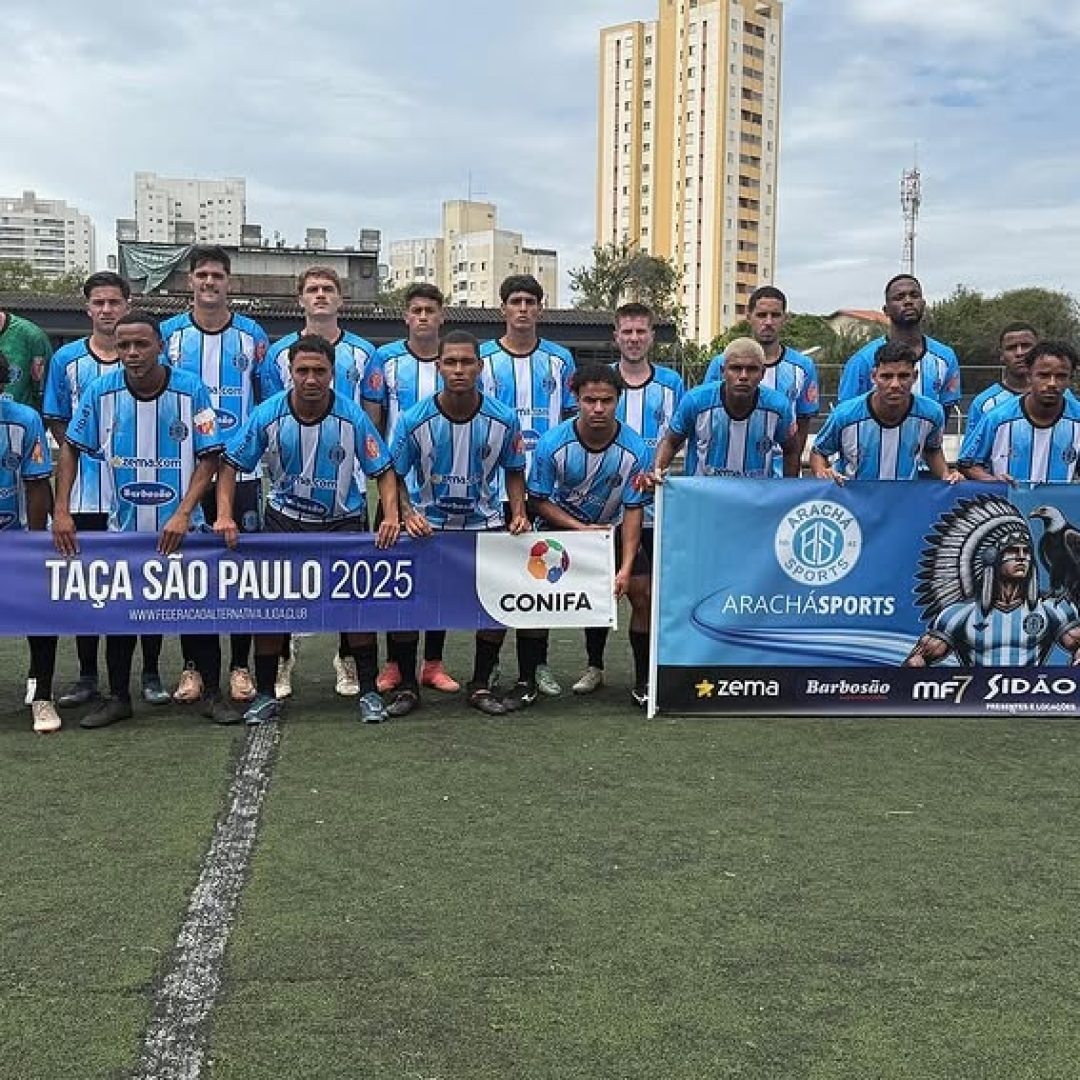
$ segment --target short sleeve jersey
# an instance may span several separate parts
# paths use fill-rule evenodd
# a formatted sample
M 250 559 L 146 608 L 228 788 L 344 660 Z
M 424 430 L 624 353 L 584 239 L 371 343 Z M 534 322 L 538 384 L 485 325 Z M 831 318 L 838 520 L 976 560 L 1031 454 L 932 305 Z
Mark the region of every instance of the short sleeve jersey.
M 746 418 L 733 418 L 726 406 L 726 387 L 721 383 L 706 383 L 686 393 L 672 418 L 669 430 L 687 440 L 685 475 L 716 475 L 766 477 L 773 475 L 773 459 L 794 436 L 794 415 L 790 401 L 780 391 L 758 386 L 754 408 Z
M 761 385 L 773 388 L 785 394 L 791 402 L 797 418 L 814 415 L 819 412 L 819 385 L 816 366 L 810 357 L 785 345 L 776 363 L 766 365 Z M 724 365 L 724 354 L 719 354 L 711 360 L 704 382 L 718 382 L 722 380 Z
M 205 385 L 218 418 L 219 433 L 227 440 L 245 422 L 255 405 L 260 371 L 269 350 L 269 339 L 260 325 L 249 317 L 234 313 L 225 327 L 219 332 L 205 331 L 196 324 L 190 311 L 164 321 L 161 328 L 166 359 L 170 366 L 190 372 Z M 260 472 L 239 474 L 239 480 L 255 479 Z
M 52 350 L 48 337 L 43 330 L 31 321 L 7 312 L 0 334 L 0 351 L 9 359 L 10 377 L 2 396 L 41 411 L 43 392 Z
M 410 350 L 405 338 L 378 348 L 368 369 L 365 388 L 365 399 L 378 403 L 384 410 L 386 438 L 392 442 L 399 417 L 421 401 L 442 390 L 442 382 L 435 359 L 422 359 Z
M 644 506 L 646 499 L 640 482 L 650 463 L 650 454 L 641 438 L 624 423 L 619 421 L 614 438 L 601 450 L 590 449 L 581 440 L 577 430 L 577 420 L 570 418 L 545 434 L 537 445 L 528 479 L 528 491 L 531 496 L 551 502 L 583 524 L 618 524 L 622 519 L 625 508 Z
M 1020 482 L 1043 483 L 1066 483 L 1074 480 L 1080 455 L 1080 401 L 1066 394 L 1060 418 L 1049 426 L 1036 426 L 1029 417 L 1025 405 L 1025 396 L 1018 396 L 986 413 L 974 428 L 964 438 L 959 455 L 959 463 L 964 466 L 981 465 L 995 475 L 1008 475 Z
M 293 410 L 289 391 L 283 391 L 256 407 L 242 430 L 227 444 L 225 459 L 239 471 L 252 471 L 266 452 L 275 459 L 272 484 L 267 504 L 283 516 L 300 522 L 313 523 L 365 516 L 366 512 L 366 487 L 361 476 L 377 477 L 391 468 L 388 449 L 362 408 L 349 398 L 334 392 L 327 413 L 317 421 L 302 421 Z
M 884 480 L 908 480 L 916 478 L 924 451 L 941 449 L 945 419 L 943 408 L 933 400 L 915 394 L 905 415 L 897 423 L 885 424 L 875 415 L 871 392 L 852 400 L 836 405 L 815 439 L 814 450 L 827 458 L 839 457 L 839 471 L 850 478 Z
M 925 353 L 918 362 L 913 389 L 916 395 L 927 397 L 947 408 L 961 400 L 961 379 L 958 357 L 951 347 L 929 337 L 924 337 Z M 838 400 L 842 402 L 859 396 L 874 389 L 871 377 L 875 354 L 888 340 L 880 336 L 866 345 L 848 359 L 842 372 L 838 392 Z
M 369 341 L 347 330 L 342 330 L 334 346 L 335 360 L 333 387 L 336 394 L 361 405 L 365 397 L 365 385 L 368 368 L 376 350 Z M 288 351 L 301 335 L 294 331 L 271 344 L 264 363 L 259 368 L 260 400 L 268 400 L 276 394 L 292 388 Z
M 84 392 L 67 431 L 67 440 L 76 448 L 103 461 L 109 473 L 113 494 L 109 524 L 110 531 L 158 532 L 177 509 L 189 487 L 200 457 L 220 451 L 223 443 L 218 433 L 216 414 L 205 386 L 190 372 L 168 368 L 168 380 L 160 393 L 152 399 L 137 398 L 129 391 L 122 367 L 95 380 Z M 199 529 L 206 523 L 199 505 L 191 512 L 191 529 Z
M 43 414 L 48 419 L 69 424 L 81 396 L 94 380 L 116 369 L 118 361 L 104 361 L 93 352 L 89 338 L 82 338 L 57 350 L 50 364 L 45 388 Z M 100 461 L 87 455 L 80 455 L 75 479 L 71 494 L 71 510 L 76 513 L 108 514 L 111 505 L 112 497 L 108 474 Z
M 0 399 L 0 530 L 27 530 L 28 524 L 25 481 L 48 478 L 51 473 L 51 463 L 44 427 L 40 416 L 33 408 L 8 399 Z
M 412 500 L 434 528 L 442 530 L 486 530 L 502 528 L 503 520 L 499 482 L 501 472 L 524 472 L 526 464 L 521 429 L 513 410 L 482 393 L 476 412 L 469 420 L 453 421 L 441 411 L 437 394 L 424 400 L 400 416 L 393 443 L 392 458 L 396 472 L 403 479 L 415 470 L 416 498 Z
M 978 423 L 985 414 L 1000 405 L 1020 396 L 1019 392 L 1009 389 L 1000 382 L 996 382 L 985 389 L 973 398 L 967 414 L 965 429 L 965 437 L 974 430 Z

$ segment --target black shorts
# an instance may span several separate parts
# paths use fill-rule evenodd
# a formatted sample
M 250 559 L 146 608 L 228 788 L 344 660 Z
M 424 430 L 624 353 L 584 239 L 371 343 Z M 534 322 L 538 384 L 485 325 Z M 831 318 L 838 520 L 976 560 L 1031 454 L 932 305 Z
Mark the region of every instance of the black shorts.
M 251 533 L 261 531 L 263 527 L 261 507 L 262 481 L 257 479 L 236 482 L 233 509 L 233 517 L 241 533 Z M 208 525 L 212 526 L 217 518 L 217 486 L 214 482 L 203 496 L 201 504 Z
M 368 532 L 368 523 L 366 515 L 317 521 L 301 521 L 287 516 L 267 505 L 265 512 L 264 531 L 268 533 L 289 533 Z
M 108 513 L 94 512 L 76 512 L 71 515 L 77 531 L 90 532 L 100 532 L 107 531 L 109 517 Z
M 633 577 L 651 575 L 653 556 L 654 529 L 650 528 L 643 528 L 641 534 L 641 540 L 633 561 L 631 573 Z M 620 525 L 614 532 L 614 540 L 616 560 L 616 567 L 621 563 L 622 539 L 622 529 Z

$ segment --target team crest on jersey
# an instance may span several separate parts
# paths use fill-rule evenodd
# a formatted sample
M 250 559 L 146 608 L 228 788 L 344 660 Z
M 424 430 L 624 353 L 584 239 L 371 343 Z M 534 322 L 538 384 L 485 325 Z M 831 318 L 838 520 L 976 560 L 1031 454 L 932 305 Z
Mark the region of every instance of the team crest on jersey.
M 757 441 L 757 449 L 760 454 L 764 455 L 770 452 L 773 445 L 773 441 L 767 437 L 763 437 Z
M 1078 456 L 1075 447 L 1069 446 L 1063 450 L 1062 455 L 1064 461 L 1068 464 L 1076 462 Z
M 354 387 L 362 381 L 362 374 L 358 368 L 354 365 L 348 369 L 347 376 L 348 383 Z
M 248 369 L 252 362 L 245 353 L 239 352 L 233 357 L 232 362 L 235 369 L 242 372 Z
M 196 413 L 193 418 L 193 422 L 197 431 L 202 435 L 207 436 L 212 436 L 216 434 L 217 428 L 217 418 L 213 409 L 205 409 Z
M 5 469 L 13 471 L 18 470 L 21 464 L 21 460 L 18 454 L 8 451 L 3 455 L 2 464 Z
M 366 456 L 373 461 L 379 457 L 380 452 L 378 443 L 374 436 L 368 435 L 365 439 L 365 450 Z
M 663 424 L 666 420 L 666 415 L 665 410 L 661 404 L 654 411 L 653 416 L 657 424 Z
M 558 385 L 555 379 L 551 376 L 547 376 L 542 381 L 542 387 L 545 393 L 552 394 L 556 391 Z
M 188 427 L 180 420 L 175 420 L 170 424 L 168 433 L 170 438 L 176 441 L 183 441 L 187 439 L 189 435 Z
M 346 451 L 342 445 L 339 444 L 332 446 L 328 453 L 329 460 L 335 464 L 340 464 L 346 459 Z

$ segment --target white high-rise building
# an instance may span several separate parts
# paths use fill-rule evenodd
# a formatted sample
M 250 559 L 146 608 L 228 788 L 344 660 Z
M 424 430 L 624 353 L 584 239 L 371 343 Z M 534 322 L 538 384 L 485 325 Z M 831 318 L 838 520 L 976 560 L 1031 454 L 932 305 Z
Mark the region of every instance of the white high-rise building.
M 246 214 L 246 181 L 240 177 L 215 180 L 161 177 L 153 173 L 139 172 L 135 174 L 135 220 L 137 240 L 142 243 L 200 243 L 240 246 Z
M 34 191 L 24 191 L 21 196 L 0 196 L 0 259 L 27 262 L 39 273 L 55 276 L 71 271 L 92 272 L 96 267 L 95 228 L 90 218 L 64 201 L 38 198 Z
M 443 228 L 441 237 L 396 241 L 390 244 L 388 286 L 397 288 L 421 281 L 433 282 L 444 293 L 448 304 L 457 306 L 492 307 L 500 305 L 498 292 L 501 281 L 513 274 L 532 274 L 544 288 L 546 306 L 553 307 L 558 303 L 558 259 L 556 251 L 525 246 L 521 233 L 498 228 L 497 207 L 492 203 L 453 199 L 443 204 Z
M 775 271 L 780 84 L 783 0 L 659 0 L 659 19 L 609 27 L 601 30 L 596 235 L 598 244 L 630 243 L 672 261 L 681 272 L 687 336 L 704 343 L 743 317 L 748 294 L 759 285 L 772 282 Z

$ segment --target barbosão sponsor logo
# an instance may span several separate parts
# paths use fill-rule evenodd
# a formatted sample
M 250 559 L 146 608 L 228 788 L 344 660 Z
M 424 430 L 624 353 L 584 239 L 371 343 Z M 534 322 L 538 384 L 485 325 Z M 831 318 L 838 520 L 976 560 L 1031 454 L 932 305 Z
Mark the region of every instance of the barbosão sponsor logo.
M 122 485 L 119 492 L 120 497 L 125 501 L 137 506 L 161 506 L 173 500 L 178 496 L 176 490 L 167 484 L 147 481 L 129 483 Z

